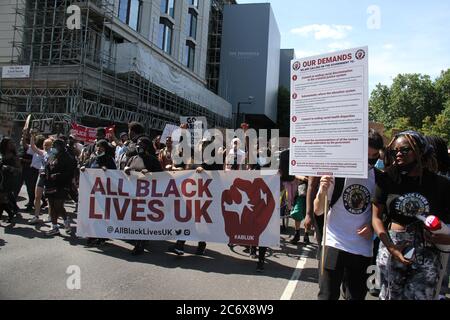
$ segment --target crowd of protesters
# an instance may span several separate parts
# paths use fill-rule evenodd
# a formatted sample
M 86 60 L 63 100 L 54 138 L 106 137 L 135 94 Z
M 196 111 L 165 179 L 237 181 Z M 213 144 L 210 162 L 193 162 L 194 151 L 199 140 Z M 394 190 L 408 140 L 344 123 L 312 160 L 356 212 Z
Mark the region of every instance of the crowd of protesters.
M 450 162 L 446 141 L 436 137 L 424 137 L 418 132 L 408 131 L 397 134 L 386 147 L 379 133 L 371 129 L 368 136 L 368 179 L 289 176 L 289 150 L 281 152 L 279 158 L 280 185 L 283 203 L 281 207 L 295 222 L 295 232 L 289 243 L 299 244 L 301 236 L 301 222 L 304 221 L 303 244 L 310 244 L 309 234 L 314 229 L 319 248 L 317 256 L 319 263 L 319 300 L 338 300 L 342 294 L 346 300 L 363 300 L 367 294 L 368 267 L 376 263 L 378 290 L 372 288 L 371 293 L 385 300 L 433 300 L 448 287 L 447 269 L 449 254 L 438 249 L 439 244 L 450 245 L 450 235 L 439 235 L 429 232 L 417 215 L 435 215 L 445 223 L 450 225 Z M 50 237 L 60 234 L 58 219 L 62 217 L 66 233 L 71 233 L 71 219 L 64 206 L 66 200 L 78 201 L 77 185 L 79 173 L 87 169 L 108 170 L 121 170 L 128 175 L 134 170 L 143 174 L 165 171 L 195 170 L 198 174 L 206 171 L 259 170 L 269 165 L 267 157 L 274 151 L 269 146 L 259 145 L 256 165 L 249 164 L 249 142 L 234 138 L 229 146 L 224 145 L 218 150 L 222 163 L 195 163 L 193 158 L 185 158 L 170 137 L 161 142 L 161 136 L 149 137 L 141 124 L 133 122 L 128 125 L 128 132 L 121 132 L 118 138 L 114 132 L 108 134 L 104 128 L 97 128 L 95 142 L 83 145 L 72 136 L 51 138 L 24 131 L 19 153 L 13 140 L 5 137 L 0 142 L 0 213 L 8 213 L 8 223 L 12 223 L 19 210 L 17 203 L 19 192 L 24 182 L 28 196 L 25 210 L 34 214 L 29 224 L 50 223 L 52 228 L 45 233 Z M 267 247 L 246 247 L 245 251 L 258 260 L 257 271 L 263 272 Z M 178 255 L 184 255 L 185 241 L 179 240 L 168 250 Z M 133 255 L 142 254 L 148 245 L 147 241 L 134 241 Z M 212 143 L 212 139 L 203 139 L 196 148 L 201 152 Z M 196 252 L 197 256 L 205 254 L 207 243 L 199 241 Z M 87 246 L 99 246 L 109 239 L 89 239 Z M 49 216 L 48 221 L 41 221 L 41 215 L 47 209 Z M 174 156 L 184 160 L 176 162 Z M 249 125 L 243 124 L 244 132 Z

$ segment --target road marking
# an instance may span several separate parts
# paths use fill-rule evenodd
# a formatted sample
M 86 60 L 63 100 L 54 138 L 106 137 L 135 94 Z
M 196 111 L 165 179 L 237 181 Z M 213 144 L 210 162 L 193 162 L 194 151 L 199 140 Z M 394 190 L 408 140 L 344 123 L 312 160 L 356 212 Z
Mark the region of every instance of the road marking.
M 280 299 L 281 300 L 289 300 L 293 297 L 292 296 L 296 289 L 296 287 L 298 283 L 303 269 L 307 261 L 307 257 L 303 256 L 301 256 L 300 260 L 299 260 L 291 278 L 288 283 Z M 302 252 L 300 253 L 303 253 L 303 251 L 309 252 L 313 251 L 311 249 L 307 248 L 303 248 Z

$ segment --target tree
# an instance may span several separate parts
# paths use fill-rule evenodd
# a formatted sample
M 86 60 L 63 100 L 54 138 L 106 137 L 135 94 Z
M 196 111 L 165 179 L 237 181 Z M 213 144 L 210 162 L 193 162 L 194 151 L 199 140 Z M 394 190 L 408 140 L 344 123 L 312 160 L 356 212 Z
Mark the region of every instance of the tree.
M 278 108 L 277 123 L 277 127 L 280 131 L 280 137 L 290 137 L 290 91 L 284 87 L 280 87 L 278 93 Z
M 428 116 L 435 117 L 442 109 L 442 105 L 441 105 L 435 90 L 433 83 L 428 75 L 414 74 L 399 74 L 394 80 L 391 89 L 391 96 L 389 108 L 390 110 L 390 119 L 396 119 L 401 117 L 410 119 L 410 124 L 415 128 L 420 128 L 422 125 L 423 119 Z
M 410 120 L 409 118 L 403 117 L 399 117 L 401 118 L 394 119 L 390 122 L 391 124 L 391 129 L 390 129 L 386 131 L 386 136 L 391 137 L 394 135 L 394 130 L 398 132 L 398 131 L 417 130 L 416 128 L 411 125 Z
M 378 84 L 374 90 L 372 91 L 371 96 L 369 103 L 369 121 L 377 122 L 385 124 L 389 123 L 389 120 L 393 118 L 390 117 L 390 101 L 391 97 L 390 88 L 385 85 Z
M 438 95 L 441 100 L 442 104 L 444 104 L 449 101 L 450 101 L 450 69 L 449 69 L 445 71 L 442 71 L 440 76 L 436 79 L 435 85 L 436 89 Z
M 428 136 L 438 136 L 442 138 L 448 142 L 450 147 L 450 100 L 448 100 L 445 105 L 444 110 L 433 120 L 429 115 L 424 119 L 422 129 L 421 128 L 422 133 Z
M 393 129 L 397 126 L 406 124 L 405 119 L 409 119 L 410 129 L 421 128 L 424 120 L 428 115 L 433 121 L 440 114 L 443 108 L 443 98 L 447 92 L 450 96 L 450 68 L 447 72 L 443 72 L 434 84 L 428 75 L 414 74 L 400 74 L 395 78 L 391 87 L 379 84 L 372 92 L 369 104 L 369 119 L 373 121 L 380 122 L 384 124 L 387 130 Z

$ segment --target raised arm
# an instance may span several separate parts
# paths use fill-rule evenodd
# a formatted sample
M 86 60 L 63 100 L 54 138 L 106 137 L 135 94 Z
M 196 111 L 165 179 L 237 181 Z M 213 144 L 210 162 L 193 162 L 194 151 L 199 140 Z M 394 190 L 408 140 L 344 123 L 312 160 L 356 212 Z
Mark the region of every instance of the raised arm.
M 30 144 L 29 146 L 33 152 L 41 156 L 44 156 L 45 152 L 45 151 L 38 148 L 37 147 L 35 144 L 35 134 L 33 133 L 32 135 L 31 133 Z

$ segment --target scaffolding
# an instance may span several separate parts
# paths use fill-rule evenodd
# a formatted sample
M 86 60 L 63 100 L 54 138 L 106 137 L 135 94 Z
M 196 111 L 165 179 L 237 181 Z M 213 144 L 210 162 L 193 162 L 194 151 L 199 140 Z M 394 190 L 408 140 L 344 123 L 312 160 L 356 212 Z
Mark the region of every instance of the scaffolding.
M 114 31 L 115 13 L 113 0 L 80 1 L 60 0 L 16 0 L 13 34 L 10 59 L 10 65 L 30 65 L 30 79 L 0 79 L 0 106 L 3 116 L 19 124 L 31 113 L 35 119 L 52 118 L 64 125 L 67 131 L 72 121 L 90 126 L 117 124 L 124 125 L 132 121 L 137 121 L 143 124 L 149 133 L 153 130 L 161 132 L 167 123 L 177 124 L 180 116 L 206 116 L 210 125 L 221 127 L 229 127 L 230 119 L 215 113 L 176 94 L 168 91 L 151 82 L 150 77 L 131 71 L 123 73 L 116 72 L 116 45 L 127 40 Z M 77 5 L 81 10 L 81 28 L 73 30 L 67 28 L 66 23 L 71 13 L 66 10 L 72 5 Z
M 207 64 L 207 85 L 209 89 L 213 92 L 217 94 L 219 90 L 220 62 L 221 52 L 222 29 L 223 21 L 223 10 L 225 4 L 236 4 L 236 0 L 211 0 L 211 5 L 209 25 L 208 45 Z

